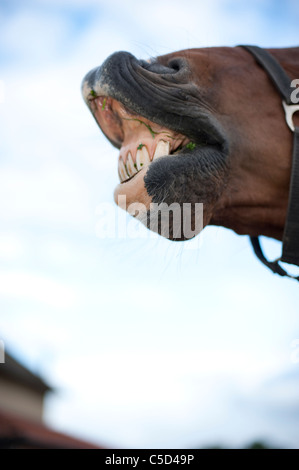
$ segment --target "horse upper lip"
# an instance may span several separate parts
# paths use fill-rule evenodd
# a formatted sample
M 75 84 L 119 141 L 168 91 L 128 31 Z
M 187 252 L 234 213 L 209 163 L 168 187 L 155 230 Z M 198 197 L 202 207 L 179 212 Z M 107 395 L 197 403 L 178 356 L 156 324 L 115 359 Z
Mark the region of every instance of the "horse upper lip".
M 121 182 L 126 181 L 142 169 L 146 167 L 155 159 L 172 154 L 189 142 L 188 138 L 163 127 L 159 126 L 140 116 L 136 116 L 133 114 L 120 103 L 110 97 L 105 97 L 101 96 L 90 101 L 90 108 L 97 122 L 102 130 L 111 141 L 120 141 L 117 146 L 120 150 L 119 156 L 118 167 L 119 177 Z
M 123 104 L 138 116 L 142 116 L 150 121 L 188 137 L 190 140 L 227 148 L 227 140 L 219 123 L 209 111 L 200 105 L 190 107 L 188 92 L 194 97 L 198 91 L 194 82 L 187 83 L 182 81 L 183 88 L 180 84 L 180 74 L 176 75 L 177 79 L 173 80 L 174 73 L 163 73 L 164 69 L 156 66 L 158 72 L 149 70 L 150 64 L 146 65 L 127 52 L 119 52 L 109 56 L 102 65 L 91 70 L 84 78 L 82 84 L 82 92 L 84 99 L 90 110 L 94 113 L 93 107 L 95 102 L 102 97 L 108 97 Z M 120 148 L 123 140 L 123 136 L 120 129 L 116 132 L 110 132 L 112 126 L 103 130 L 97 118 L 97 121 L 103 132 L 113 145 Z M 112 125 L 118 126 L 115 121 Z M 186 79 L 185 75 L 182 80 Z

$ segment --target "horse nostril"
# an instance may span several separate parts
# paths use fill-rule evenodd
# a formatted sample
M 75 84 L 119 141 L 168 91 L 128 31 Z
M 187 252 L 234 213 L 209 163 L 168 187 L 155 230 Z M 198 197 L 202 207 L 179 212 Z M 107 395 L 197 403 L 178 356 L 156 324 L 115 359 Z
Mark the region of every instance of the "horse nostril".
M 160 62 L 154 61 L 156 62 L 149 62 L 151 63 L 143 62 L 142 61 L 141 66 L 145 69 L 153 73 L 161 74 L 168 74 L 173 73 L 173 69 L 159 63 Z
M 139 61 L 139 65 L 146 70 L 152 73 L 170 78 L 172 76 L 179 74 L 181 78 L 187 73 L 189 69 L 187 63 L 185 59 L 180 57 L 175 58 L 171 58 L 168 62 L 163 63 L 159 62 L 159 58 L 152 61 L 153 62 Z
M 179 59 L 173 59 L 169 61 L 168 66 L 171 69 L 176 72 L 178 72 L 181 68 L 181 60 Z

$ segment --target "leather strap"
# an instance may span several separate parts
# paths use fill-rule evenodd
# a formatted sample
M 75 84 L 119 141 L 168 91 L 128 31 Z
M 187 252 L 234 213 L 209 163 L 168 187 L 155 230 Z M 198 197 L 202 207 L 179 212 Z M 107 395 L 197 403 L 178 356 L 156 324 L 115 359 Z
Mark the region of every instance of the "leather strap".
M 299 281 L 299 277 L 293 276 L 289 274 L 277 263 L 281 261 L 299 266 L 299 128 L 293 126 L 289 128 L 294 132 L 294 136 L 291 177 L 290 183 L 289 198 L 287 214 L 283 237 L 282 254 L 281 258 L 275 261 L 268 261 L 263 254 L 258 237 L 250 237 L 251 243 L 257 257 L 270 269 L 277 274 L 295 279 Z M 242 47 L 250 52 L 255 58 L 258 63 L 263 67 L 278 90 L 284 99 L 283 106 L 286 112 L 286 119 L 289 126 L 290 124 L 287 114 L 288 109 L 293 106 L 291 113 L 298 111 L 298 106 L 294 106 L 291 100 L 291 95 L 292 91 L 290 79 L 278 62 L 270 53 L 256 46 L 242 45 Z
M 299 127 L 295 127 L 294 136 L 292 166 L 289 198 L 286 222 L 283 237 L 283 243 L 281 261 L 299 266 Z
M 286 73 L 274 56 L 273 56 L 264 49 L 257 46 L 246 45 L 242 45 L 242 47 L 250 52 L 254 56 L 256 60 L 266 71 L 274 84 L 288 105 L 293 104 L 291 100 L 291 94 L 293 90 L 291 87 L 291 80 Z
M 269 261 L 268 261 L 264 255 L 261 247 L 260 242 L 258 237 L 250 237 L 250 239 L 254 252 L 260 261 L 272 271 L 272 272 L 281 276 L 285 276 L 296 280 L 299 281 L 299 276 L 295 276 L 291 275 L 284 270 L 279 264 L 279 260 Z

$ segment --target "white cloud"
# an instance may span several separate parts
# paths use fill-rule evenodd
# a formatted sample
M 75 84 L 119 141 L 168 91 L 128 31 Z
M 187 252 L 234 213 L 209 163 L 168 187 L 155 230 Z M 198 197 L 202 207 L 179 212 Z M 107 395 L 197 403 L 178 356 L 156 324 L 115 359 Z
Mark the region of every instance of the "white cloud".
M 79 434 L 88 436 L 92 432 L 92 437 L 99 442 L 106 439 L 112 446 L 147 447 L 150 441 L 153 447 L 170 448 L 196 445 L 195 438 L 197 434 L 201 437 L 197 443 L 214 444 L 218 436 L 225 443 L 243 445 L 245 438 L 250 439 L 251 431 L 257 437 L 259 429 L 253 422 L 239 430 L 239 435 L 234 434 L 234 426 L 237 416 L 246 417 L 246 408 L 232 406 L 231 397 L 236 396 L 245 403 L 251 403 L 253 399 L 257 400 L 263 382 L 275 372 L 274 363 L 262 363 L 256 357 L 234 354 L 220 350 L 200 351 L 160 351 L 144 353 L 138 351 L 87 355 L 83 349 L 80 355 L 69 356 L 56 365 L 56 379 L 64 391 L 59 402 L 48 402 L 48 415 L 51 409 L 52 418 L 59 427 L 68 422 L 67 429 Z M 75 405 L 83 402 L 87 394 L 89 407 Z M 80 370 L 80 384 L 78 384 L 78 370 Z M 256 370 L 261 380 L 256 380 Z M 90 415 L 94 409 L 94 418 Z M 283 399 L 279 393 L 278 400 Z
M 5 84 L 3 80 L 0 80 L 0 105 L 4 102 L 5 98 Z
M 12 17 L 6 17 L 6 21 L 1 24 L 1 38 L 2 46 L 6 48 L 7 53 L 13 58 L 18 61 L 23 68 L 30 64 L 34 64 L 36 60 L 40 63 L 47 62 L 56 52 L 59 47 L 64 44 L 67 39 L 67 24 L 64 18 L 54 15 L 45 15 L 43 11 L 32 8 L 22 8 L 23 4 L 20 4 L 21 8 L 17 9 Z M 30 54 L 26 53 L 30 50 Z
M 14 220 L 28 224 L 34 220 L 48 224 L 54 228 L 57 224 L 75 226 L 85 231 L 89 221 L 90 214 L 87 199 L 88 196 L 83 184 L 76 174 L 72 174 L 70 170 L 66 170 L 62 165 L 51 165 L 35 171 L 19 171 L 11 169 L 2 170 L 0 177 L 0 211 L 2 222 Z
M 24 251 L 24 247 L 22 241 L 19 236 L 18 237 L 15 233 L 3 232 L 0 235 L 0 259 L 5 260 L 14 260 L 18 258 L 23 255 Z
M 25 300 L 30 300 L 33 302 L 38 302 L 55 307 L 60 310 L 74 307 L 78 299 L 77 294 L 73 287 L 62 284 L 56 280 L 43 276 L 19 271 L 11 272 L 2 270 L 0 273 L 0 295 L 2 298 L 8 298 L 13 297 L 14 299 Z

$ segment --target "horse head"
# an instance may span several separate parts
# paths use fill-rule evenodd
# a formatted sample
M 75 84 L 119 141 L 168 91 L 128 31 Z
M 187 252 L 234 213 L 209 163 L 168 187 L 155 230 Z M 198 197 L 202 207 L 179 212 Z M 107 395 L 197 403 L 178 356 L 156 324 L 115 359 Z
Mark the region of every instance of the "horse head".
M 153 205 L 191 205 L 191 226 L 195 228 L 198 215 L 195 209 L 197 204 L 203 204 L 201 228 L 209 224 L 227 227 L 238 233 L 256 237 L 262 235 L 282 241 L 287 215 L 292 162 L 293 135 L 285 120 L 281 97 L 268 74 L 257 62 L 255 57 L 244 47 L 219 47 L 185 50 L 165 55 L 146 61 L 137 59 L 128 52 L 118 52 L 112 55 L 100 66 L 90 71 L 83 80 L 82 87 L 84 99 L 101 129 L 112 144 L 119 149 L 118 164 L 120 182 L 115 190 L 115 201 L 125 198 L 127 209 L 136 203 L 144 206 L 143 220 L 151 228 L 149 215 Z M 299 48 L 267 50 L 291 79 L 299 78 Z M 177 237 L 177 227 L 173 223 L 167 237 L 177 240 L 187 238 L 181 231 Z

